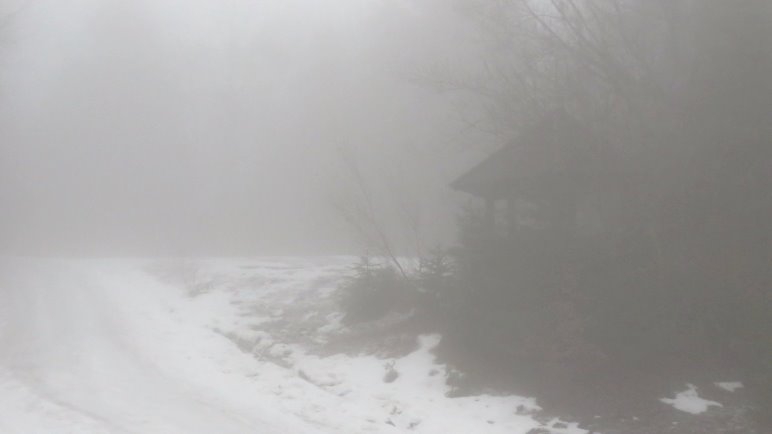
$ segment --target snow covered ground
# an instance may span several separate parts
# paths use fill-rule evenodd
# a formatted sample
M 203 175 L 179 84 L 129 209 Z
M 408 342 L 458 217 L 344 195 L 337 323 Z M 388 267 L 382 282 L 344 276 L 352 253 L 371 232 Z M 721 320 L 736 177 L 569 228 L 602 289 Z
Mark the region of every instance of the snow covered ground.
M 685 412 L 693 414 L 701 414 L 705 412 L 712 406 L 719 407 L 723 407 L 720 403 L 702 398 L 698 394 L 697 387 L 689 383 L 686 390 L 678 393 L 673 399 L 667 398 L 661 398 L 660 401 L 666 404 L 671 405 L 676 409 Z
M 322 354 L 317 350 L 331 338 L 359 332 L 342 326 L 333 300 L 337 284 L 351 260 L 347 258 L 298 258 L 190 261 L 62 260 L 3 259 L 0 263 L 0 433 L 139 433 L 143 434 L 248 433 L 526 433 L 535 429 L 553 433 L 584 433 L 574 425 L 540 418 L 535 400 L 514 396 L 447 397 L 447 368 L 435 360 L 431 350 L 442 337 L 435 335 L 421 336 L 412 353 L 387 359 L 374 355 Z

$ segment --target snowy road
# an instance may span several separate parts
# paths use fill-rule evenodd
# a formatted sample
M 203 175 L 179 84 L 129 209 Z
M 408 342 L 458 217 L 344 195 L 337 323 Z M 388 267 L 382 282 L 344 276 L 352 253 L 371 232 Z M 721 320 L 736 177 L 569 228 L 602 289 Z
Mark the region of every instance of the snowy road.
M 148 261 L 85 261 L 2 259 L 0 263 L 0 434 L 133 433 L 139 434 L 402 433 L 526 433 L 536 427 L 555 434 L 584 434 L 574 425 L 535 419 L 538 408 L 533 400 L 521 397 L 481 395 L 449 399 L 446 367 L 436 361 L 431 350 L 441 336 L 421 336 L 415 352 L 387 360 L 371 355 L 315 355 L 291 336 L 323 342 L 332 333 L 350 333 L 336 318 L 334 294 L 344 266 L 340 262 L 295 260 L 203 261 L 176 274 L 189 275 L 192 268 L 195 279 L 176 284 L 163 278 Z M 399 370 L 397 381 L 384 382 L 384 366 Z
M 270 401 L 250 393 L 248 382 L 227 373 L 211 355 L 213 351 L 230 352 L 227 341 L 174 317 L 163 303 L 169 290 L 139 274 L 92 269 L 64 262 L 12 260 L 3 262 L 0 286 L 0 433 L 36 434 L 43 433 L 269 433 L 311 432 L 309 426 L 273 409 Z

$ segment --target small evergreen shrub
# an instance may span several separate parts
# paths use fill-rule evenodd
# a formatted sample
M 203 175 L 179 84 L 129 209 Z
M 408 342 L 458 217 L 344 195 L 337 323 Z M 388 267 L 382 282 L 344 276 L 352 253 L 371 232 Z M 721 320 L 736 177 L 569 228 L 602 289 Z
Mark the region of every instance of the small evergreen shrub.
M 352 275 L 346 280 L 341 289 L 340 304 L 345 314 L 344 321 L 351 324 L 378 320 L 393 312 L 402 313 L 408 312 L 415 306 L 418 292 L 413 282 L 405 276 L 403 276 L 391 266 L 377 263 L 368 257 L 364 257 L 352 267 Z

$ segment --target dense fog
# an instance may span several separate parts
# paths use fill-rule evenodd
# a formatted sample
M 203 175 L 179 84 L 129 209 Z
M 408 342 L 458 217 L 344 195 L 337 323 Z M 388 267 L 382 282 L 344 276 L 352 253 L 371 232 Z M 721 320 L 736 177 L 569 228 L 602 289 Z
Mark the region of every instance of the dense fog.
M 472 134 L 459 122 L 454 98 L 416 83 L 426 68 L 461 61 L 464 44 L 472 46 L 471 29 L 443 2 L 340 1 L 324 3 L 304 0 L 280 1 L 7 1 L 3 3 L 1 88 L 3 248 L 6 252 L 77 254 L 221 254 L 356 253 L 363 248 L 341 217 L 335 203 L 349 200 L 349 171 L 342 161 L 353 158 L 367 173 L 368 188 L 377 192 L 377 207 L 397 210 L 396 202 L 406 203 L 419 216 L 426 245 L 446 242 L 454 233 L 445 185 L 470 157 L 463 153 Z M 398 212 L 386 212 L 382 217 L 390 232 L 404 225 Z M 404 253 L 414 254 L 412 242 L 398 241 Z
M 756 0 L 0 0 L 0 433 L 289 433 L 762 434 L 772 430 L 772 1 Z

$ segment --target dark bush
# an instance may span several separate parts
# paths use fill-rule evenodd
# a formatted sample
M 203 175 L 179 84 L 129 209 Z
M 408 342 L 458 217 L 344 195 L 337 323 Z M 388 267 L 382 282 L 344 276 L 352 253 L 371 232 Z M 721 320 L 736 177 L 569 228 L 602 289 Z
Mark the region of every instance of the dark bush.
M 393 312 L 402 313 L 409 312 L 416 304 L 418 293 L 412 281 L 389 265 L 376 262 L 367 257 L 363 257 L 357 264 L 352 267 L 351 275 L 341 288 L 340 299 L 340 304 L 345 314 L 344 321 L 350 324 L 378 320 Z

